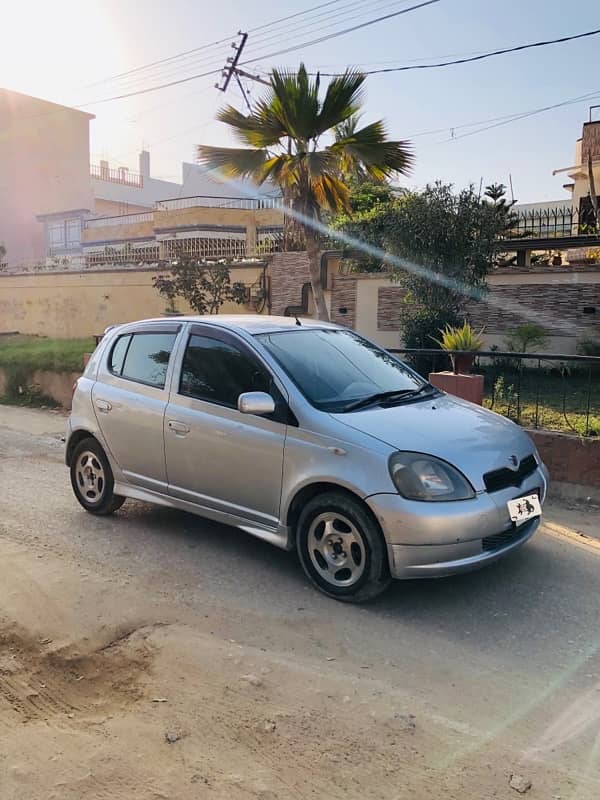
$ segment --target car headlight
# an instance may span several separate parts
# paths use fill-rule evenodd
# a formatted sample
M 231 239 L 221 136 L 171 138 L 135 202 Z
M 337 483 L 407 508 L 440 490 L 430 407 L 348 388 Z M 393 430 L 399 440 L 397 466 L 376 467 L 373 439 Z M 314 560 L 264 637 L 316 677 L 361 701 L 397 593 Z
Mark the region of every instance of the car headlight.
M 472 499 L 475 495 L 473 488 L 464 476 L 450 464 L 435 457 L 415 452 L 397 452 L 391 456 L 389 463 L 390 474 L 393 481 L 400 494 L 407 499 L 423 501 L 448 501 Z

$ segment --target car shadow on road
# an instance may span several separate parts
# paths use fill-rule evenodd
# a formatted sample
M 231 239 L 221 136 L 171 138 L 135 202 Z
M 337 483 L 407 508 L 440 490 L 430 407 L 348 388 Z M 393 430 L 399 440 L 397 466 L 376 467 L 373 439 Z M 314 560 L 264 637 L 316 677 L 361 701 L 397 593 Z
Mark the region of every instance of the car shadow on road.
M 475 642 L 483 648 L 525 641 L 534 649 L 552 628 L 556 641 L 574 642 L 588 634 L 600 614 L 600 573 L 596 563 L 573 554 L 571 546 L 540 533 L 524 547 L 500 561 L 475 572 L 449 578 L 393 582 L 387 592 L 375 602 L 363 607 L 334 602 L 310 588 L 294 553 L 287 553 L 241 531 L 174 510 L 131 504 L 127 514 L 127 526 L 118 525 L 125 538 L 143 536 L 145 547 L 156 551 L 154 558 L 164 559 L 164 540 L 168 536 L 171 563 L 165 567 L 177 570 L 178 559 L 185 558 L 187 579 L 200 582 L 209 590 L 212 584 L 237 596 L 246 592 L 249 598 L 270 592 L 280 614 L 293 616 L 299 607 L 308 612 L 325 612 L 332 621 L 346 622 L 365 612 L 373 621 L 394 619 L 397 624 L 418 630 L 444 630 L 453 640 Z

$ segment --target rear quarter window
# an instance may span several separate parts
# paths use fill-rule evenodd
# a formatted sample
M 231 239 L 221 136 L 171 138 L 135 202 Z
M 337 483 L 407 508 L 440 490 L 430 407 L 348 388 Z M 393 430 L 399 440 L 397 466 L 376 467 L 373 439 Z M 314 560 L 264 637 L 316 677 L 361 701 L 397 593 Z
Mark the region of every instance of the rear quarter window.
M 125 335 L 118 338 L 112 348 L 109 356 L 108 365 L 109 371 L 116 375 L 121 376 L 125 357 L 131 339 L 131 335 Z

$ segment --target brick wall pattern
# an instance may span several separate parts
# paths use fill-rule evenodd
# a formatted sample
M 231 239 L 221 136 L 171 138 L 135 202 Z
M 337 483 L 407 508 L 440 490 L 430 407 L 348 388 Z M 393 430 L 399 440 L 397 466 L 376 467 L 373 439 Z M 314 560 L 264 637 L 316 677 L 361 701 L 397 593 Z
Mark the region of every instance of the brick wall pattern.
M 308 256 L 306 252 L 289 252 L 274 254 L 269 270 L 270 275 L 272 315 L 283 315 L 287 306 L 297 306 L 301 305 L 302 288 L 304 284 L 310 281 Z
M 351 328 L 355 328 L 356 318 L 357 284 L 357 275 L 342 275 L 338 274 L 333 276 L 332 285 L 331 308 L 331 321 L 337 324 L 343 325 Z
M 390 331 L 394 332 L 399 330 L 401 326 L 402 311 L 404 307 L 404 299 L 406 295 L 406 289 L 400 286 L 391 286 L 387 287 L 379 287 L 378 292 L 377 325 L 377 329 L 381 331 Z
M 567 285 L 563 284 L 547 285 L 534 284 L 502 285 L 492 287 L 490 292 L 493 302 L 469 301 L 465 309 L 473 327 L 485 327 L 486 334 L 504 334 L 527 321 L 541 322 L 537 316 L 528 317 L 527 313 L 530 308 L 536 315 L 543 315 L 548 321 L 544 326 L 548 335 L 569 335 L 576 337 L 595 334 L 600 327 L 600 284 L 587 284 L 582 283 Z M 596 308 L 596 313 L 584 314 L 584 307 Z M 553 320 L 560 322 L 560 327 L 555 329 Z

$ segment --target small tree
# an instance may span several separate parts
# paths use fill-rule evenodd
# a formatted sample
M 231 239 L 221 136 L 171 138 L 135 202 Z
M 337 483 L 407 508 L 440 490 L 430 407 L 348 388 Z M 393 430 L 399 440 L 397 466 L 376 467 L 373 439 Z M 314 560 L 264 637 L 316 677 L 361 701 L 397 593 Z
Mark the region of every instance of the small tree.
M 493 201 L 495 205 L 505 197 L 506 190 L 506 186 L 501 183 L 493 183 L 485 187 L 484 195 Z
M 438 182 L 418 192 L 408 192 L 363 214 L 354 216 L 338 227 L 365 243 L 408 262 L 404 269 L 392 258 L 384 259 L 371 256 L 366 267 L 372 271 L 384 267 L 406 291 L 402 314 L 402 333 L 405 346 L 412 348 L 432 348 L 431 336 L 447 325 L 456 325 L 464 320 L 466 301 L 483 294 L 486 287 L 486 277 L 493 264 L 495 239 L 506 227 L 510 206 L 500 202 L 494 204 L 480 198 L 473 185 L 456 193 L 452 186 Z M 432 365 L 423 361 L 418 366 L 424 370 Z
M 0 271 L 5 269 L 6 267 L 5 259 L 6 255 L 6 248 L 4 244 L 0 242 Z
M 536 323 L 524 323 L 513 330 L 505 339 L 505 345 L 508 351 L 513 352 L 528 352 L 528 349 L 537 350 L 543 349 L 547 343 L 548 339 L 545 329 L 540 325 Z
M 220 309 L 225 302 L 244 304 L 247 298 L 246 286 L 240 282 L 232 283 L 229 268 L 224 264 L 208 262 L 204 263 L 193 259 L 181 257 L 170 265 L 170 275 L 160 274 L 153 278 L 153 287 L 169 301 L 172 310 L 175 297 L 182 297 L 199 314 L 218 314 Z

